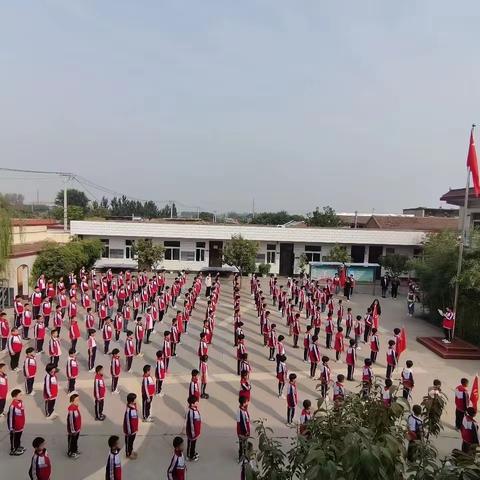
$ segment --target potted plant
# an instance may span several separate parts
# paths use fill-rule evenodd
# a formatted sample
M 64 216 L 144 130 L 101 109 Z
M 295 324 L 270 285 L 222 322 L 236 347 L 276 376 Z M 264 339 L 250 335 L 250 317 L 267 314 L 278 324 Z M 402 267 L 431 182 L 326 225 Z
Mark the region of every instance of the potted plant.
M 270 264 L 260 263 L 258 267 L 258 273 L 263 276 L 261 277 L 266 277 L 270 271 L 271 266 Z

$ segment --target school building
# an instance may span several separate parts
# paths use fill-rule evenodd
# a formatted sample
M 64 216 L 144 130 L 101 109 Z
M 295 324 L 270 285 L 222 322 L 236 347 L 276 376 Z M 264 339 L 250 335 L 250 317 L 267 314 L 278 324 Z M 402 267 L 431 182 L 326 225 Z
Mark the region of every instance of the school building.
M 71 221 L 71 234 L 83 238 L 96 238 L 101 240 L 104 246 L 102 257 L 97 263 L 98 268 L 110 268 L 135 269 L 137 265 L 134 257 L 133 246 L 136 239 L 147 238 L 165 247 L 165 256 L 161 267 L 167 270 L 182 270 L 199 271 L 206 268 L 216 268 L 225 267 L 222 254 L 225 243 L 235 235 L 240 235 L 249 240 L 257 241 L 259 245 L 256 262 L 270 264 L 272 273 L 288 276 L 300 273 L 299 264 L 300 255 L 305 254 L 309 262 L 327 261 L 330 249 L 337 244 L 347 247 L 354 263 L 376 263 L 381 255 L 397 253 L 413 257 L 420 254 L 422 242 L 427 232 L 415 230 L 404 230 L 333 228 L 283 227 L 265 226 L 142 221 Z

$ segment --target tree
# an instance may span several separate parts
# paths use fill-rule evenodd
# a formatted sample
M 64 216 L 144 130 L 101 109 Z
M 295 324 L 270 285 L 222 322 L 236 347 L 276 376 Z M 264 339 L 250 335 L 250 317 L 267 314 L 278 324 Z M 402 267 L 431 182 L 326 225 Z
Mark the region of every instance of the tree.
M 67 202 L 68 206 L 73 205 L 71 206 L 76 206 L 81 207 L 84 211 L 87 209 L 89 202 L 88 198 L 84 192 L 76 189 L 67 189 Z M 58 206 L 63 207 L 64 203 L 64 191 L 62 188 L 57 194 L 55 200 L 55 204 Z
M 351 262 L 352 259 L 345 246 L 337 244 L 335 244 L 330 250 L 328 257 L 328 261 L 333 262 L 347 263 Z
M 138 266 L 139 271 L 150 271 L 157 267 L 159 263 L 161 263 L 164 257 L 164 247 L 160 245 L 154 245 L 151 239 L 140 239 L 135 241 L 134 250 L 137 256 Z
M 85 211 L 82 207 L 73 205 L 69 205 L 67 208 L 67 221 L 69 222 L 72 220 L 83 220 L 85 217 Z M 63 220 L 64 216 L 64 211 L 63 207 L 55 207 L 52 211 L 52 216 L 58 220 Z
M 255 241 L 245 239 L 240 235 L 233 235 L 231 239 L 225 245 L 223 254 L 225 263 L 231 266 L 235 266 L 239 271 L 241 275 L 255 272 L 255 262 L 258 249 L 258 243 Z
M 0 274 L 5 271 L 8 261 L 9 256 L 11 252 L 12 240 L 12 227 L 11 220 L 10 207 L 8 202 L 0 193 Z
M 15 193 L 6 193 L 5 195 L 4 193 L 4 198 L 9 205 L 16 207 L 22 207 L 24 204 L 24 196 L 23 194 Z
M 329 206 L 325 206 L 321 212 L 318 207 L 310 214 L 307 217 L 306 222 L 309 226 L 320 227 L 337 227 L 342 225 L 342 221 L 336 214 L 335 210 Z
M 247 478 L 253 480 L 312 480 L 316 479 L 371 480 L 381 480 L 385 479 L 400 480 L 468 479 L 478 478 L 480 470 L 475 456 L 464 458 L 449 457 L 448 463 L 437 458 L 437 452 L 431 442 L 441 428 L 438 414 L 428 416 L 432 405 L 423 405 L 422 414 L 427 430 L 423 438 L 415 442 L 414 458 L 412 462 L 406 458 L 404 444 L 407 431 L 406 413 L 410 407 L 401 397 L 386 409 L 381 398 L 383 387 L 377 383 L 366 397 L 355 394 L 347 395 L 343 403 L 324 403 L 322 398 L 318 399 L 316 409 L 304 435 L 281 442 L 273 436 L 273 431 L 265 426 L 264 421 L 257 421 L 258 450 L 257 457 L 259 467 L 258 471 L 247 466 Z
M 303 253 L 299 256 L 299 260 L 298 265 L 301 272 L 303 274 L 305 273 L 309 263 L 308 259 L 305 253 Z
M 82 266 L 90 269 L 101 256 L 102 246 L 100 240 L 75 240 L 71 242 L 63 245 L 52 243 L 47 244 L 37 257 L 32 268 L 31 283 L 35 283 L 38 277 L 43 273 L 48 279 L 57 280 L 60 276 L 67 277 L 70 272 L 79 272 Z
M 303 221 L 304 217 L 300 215 L 289 215 L 285 210 L 277 212 L 269 212 L 257 213 L 251 220 L 251 224 L 276 225 L 282 225 L 287 223 L 291 221 Z
M 402 274 L 408 271 L 409 259 L 407 256 L 400 254 L 389 254 L 384 256 L 380 257 L 379 262 L 382 267 L 386 270 L 388 274 L 394 277 L 398 277 Z

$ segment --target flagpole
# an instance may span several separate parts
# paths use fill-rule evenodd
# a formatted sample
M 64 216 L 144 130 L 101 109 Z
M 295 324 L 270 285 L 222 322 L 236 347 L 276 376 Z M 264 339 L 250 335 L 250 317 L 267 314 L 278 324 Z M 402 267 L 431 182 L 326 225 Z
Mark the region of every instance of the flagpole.
M 461 233 L 459 245 L 459 249 L 457 269 L 454 293 L 454 298 L 453 311 L 455 316 L 455 320 L 452 331 L 452 339 L 454 338 L 457 316 L 457 311 L 459 295 L 459 282 L 462 268 L 464 247 L 466 235 L 467 220 L 467 214 L 469 194 L 470 182 L 470 167 L 467 167 L 467 176 L 464 200 L 463 212 L 461 224 Z M 473 135 L 475 124 L 473 124 L 471 131 L 472 135 Z

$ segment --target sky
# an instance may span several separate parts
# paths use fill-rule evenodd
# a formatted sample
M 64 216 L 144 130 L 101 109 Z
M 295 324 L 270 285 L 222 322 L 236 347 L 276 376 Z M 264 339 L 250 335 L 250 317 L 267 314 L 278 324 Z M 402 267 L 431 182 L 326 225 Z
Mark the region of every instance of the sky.
M 401 212 L 402 208 L 440 205 L 439 197 L 450 188 L 465 186 L 469 126 L 480 119 L 479 2 L 466 0 L 460 4 L 445 0 L 389 2 L 348 0 L 333 2 L 314 0 L 170 0 L 101 0 L 27 0 L 0 3 L 0 167 L 66 171 L 132 197 L 162 201 L 173 199 L 185 209 L 250 211 L 254 198 L 256 211 L 286 210 L 300 214 L 328 204 L 343 212 Z M 58 177 L 0 173 L 0 192 L 23 192 L 27 199 L 52 200 L 62 183 Z M 88 186 L 90 199 L 100 198 L 103 192 Z M 71 187 L 84 188 L 73 180 Z

